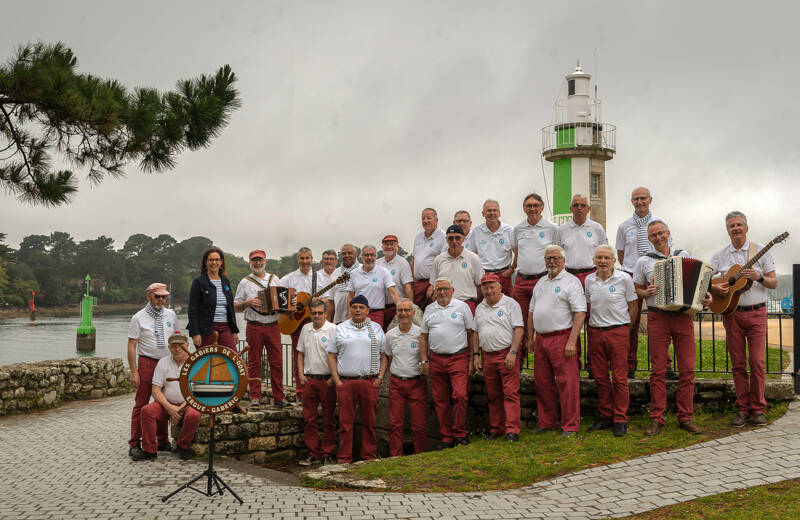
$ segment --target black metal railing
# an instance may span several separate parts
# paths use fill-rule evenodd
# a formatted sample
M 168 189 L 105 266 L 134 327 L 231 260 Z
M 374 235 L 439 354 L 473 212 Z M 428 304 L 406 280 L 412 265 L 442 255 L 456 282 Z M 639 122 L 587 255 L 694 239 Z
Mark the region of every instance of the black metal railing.
M 294 381 L 292 367 L 292 350 L 291 343 L 281 343 L 282 357 L 282 383 L 284 387 L 294 387 Z M 269 367 L 266 349 L 263 346 L 260 371 L 261 380 L 265 383 L 269 381 Z M 247 344 L 245 340 L 240 340 L 238 344 L 238 350 L 240 353 Z M 241 357 L 246 364 L 248 361 L 248 353 L 244 353 Z

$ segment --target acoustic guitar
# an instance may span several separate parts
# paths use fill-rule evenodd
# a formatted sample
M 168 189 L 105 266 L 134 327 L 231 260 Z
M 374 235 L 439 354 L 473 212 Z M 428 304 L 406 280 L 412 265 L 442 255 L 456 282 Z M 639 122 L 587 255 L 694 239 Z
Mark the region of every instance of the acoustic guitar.
M 296 293 L 297 304 L 296 305 L 296 311 L 279 315 L 278 320 L 280 333 L 289 335 L 295 332 L 303 321 L 310 316 L 308 304 L 313 300 L 326 292 L 333 287 L 341 283 L 348 281 L 350 277 L 350 273 L 344 273 L 331 283 L 319 290 L 313 294 L 302 292 Z
M 743 266 L 735 264 L 729 269 L 725 275 L 711 280 L 713 286 L 725 282 L 729 283 L 729 291 L 725 297 L 718 296 L 712 292 L 712 302 L 709 306 L 709 310 L 715 313 L 726 315 L 732 314 L 736 310 L 741 294 L 750 289 L 753 284 L 753 280 L 741 277 L 739 273 L 743 270 L 749 269 L 773 246 L 783 241 L 790 235 L 787 231 L 777 236 L 764 247 L 756 254 Z

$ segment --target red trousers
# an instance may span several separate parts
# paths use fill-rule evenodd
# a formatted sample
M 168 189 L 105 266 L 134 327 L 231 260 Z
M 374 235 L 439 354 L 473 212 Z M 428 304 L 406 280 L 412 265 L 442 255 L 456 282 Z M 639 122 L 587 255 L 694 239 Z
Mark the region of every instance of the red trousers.
M 522 311 L 524 324 L 523 329 L 523 336 L 521 345 L 527 345 L 527 336 L 529 308 L 533 290 L 539 278 L 533 279 L 524 279 L 519 276 L 518 275 L 512 290 L 511 296 L 520 306 Z
M 131 417 L 131 436 L 129 442 L 130 447 L 139 445 L 142 438 L 141 415 L 141 409 L 150 402 L 152 386 L 152 379 L 153 373 L 158 361 L 147 357 L 139 356 L 137 359 L 137 368 L 140 381 L 135 395 L 135 399 Z M 159 425 L 158 438 L 161 444 L 168 442 L 168 434 L 166 425 Z
M 303 387 L 300 383 L 298 375 L 298 368 L 297 359 L 298 355 L 297 346 L 302 329 L 305 324 L 310 322 L 310 318 L 306 318 L 290 336 L 292 348 L 292 368 L 293 380 L 297 397 L 300 398 L 303 391 Z
M 669 364 L 668 349 L 671 339 L 677 360 L 679 376 L 676 400 L 678 421 L 683 422 L 692 418 L 693 410 L 694 372 L 696 351 L 692 317 L 687 314 L 672 315 L 658 311 L 648 311 L 648 330 L 651 364 L 650 391 L 651 395 L 650 418 L 664 424 L 666 404 L 666 388 L 665 373 Z
M 496 434 L 519 433 L 521 425 L 520 418 L 520 399 L 519 395 L 520 373 L 518 366 L 522 357 L 518 353 L 514 366 L 509 370 L 505 368 L 504 361 L 509 352 L 510 348 L 495 352 L 482 352 L 484 380 L 487 389 L 490 432 Z
M 413 282 L 414 302 L 423 312 L 428 302 L 427 294 L 427 290 L 430 285 L 429 280 L 416 280 Z
M 335 415 L 336 401 L 336 391 L 334 387 L 328 385 L 327 379 L 307 378 L 302 401 L 304 420 L 304 440 L 311 456 L 320 459 L 324 457 L 332 457 L 336 443 L 336 419 Z M 322 403 L 323 433 L 321 441 L 318 432 L 317 423 L 318 405 Z
M 477 305 L 476 301 L 473 299 L 469 299 L 463 302 L 466 303 L 470 309 L 473 317 L 474 318 Z
M 379 393 L 379 388 L 373 386 L 373 380 L 368 379 L 364 380 L 343 380 L 343 385 L 336 388 L 337 397 L 339 408 L 339 440 L 338 463 L 352 463 L 353 430 L 357 403 L 360 409 L 362 428 L 362 438 L 361 455 L 363 460 L 372 460 L 377 457 L 376 428 L 377 405 Z
M 628 369 L 636 369 L 638 362 L 638 334 L 643 303 L 644 299 L 640 298 L 637 301 L 637 306 L 638 310 L 636 313 L 635 320 L 632 327 L 629 332 L 629 346 L 627 356 L 627 365 Z
M 391 456 L 399 456 L 403 454 L 403 431 L 406 401 L 409 405 L 410 419 L 414 442 L 414 453 L 425 452 L 426 444 L 427 384 L 424 377 L 413 380 L 403 380 L 393 376 L 390 380 L 389 397 L 389 421 L 390 425 L 389 448 Z
M 511 276 L 507 277 L 502 274 L 502 272 L 498 272 L 496 273 L 500 280 L 502 293 L 510 297 L 513 289 L 513 282 Z
M 396 314 L 396 305 L 392 304 L 384 308 L 383 315 L 383 321 L 382 326 L 384 331 L 387 331 L 390 324 L 394 318 Z
M 588 331 L 588 338 L 590 363 L 597 386 L 599 401 L 599 413 L 601 417 L 611 420 L 616 423 L 627 423 L 627 412 L 629 405 L 629 390 L 627 376 L 628 329 L 627 325 L 607 330 L 589 326 Z M 609 367 L 611 371 L 613 382 L 609 378 Z
M 734 383 L 737 396 L 736 405 L 739 411 L 745 414 L 763 414 L 766 408 L 765 389 L 766 338 L 767 320 L 766 306 L 759 309 L 747 311 L 738 310 L 731 314 L 723 317 L 723 322 L 726 332 L 726 340 L 731 359 Z M 747 368 L 748 360 L 750 368 L 750 374 L 748 379 Z
M 237 345 L 235 344 L 231 330 L 227 323 L 217 322 L 212 323 L 212 332 L 207 335 L 203 335 L 201 339 L 201 346 L 211 345 L 215 343 L 215 338 L 214 331 L 218 332 L 218 338 L 216 342 L 217 344 L 225 346 L 237 352 L 238 350 Z
M 382 327 L 383 327 L 384 312 L 383 308 L 378 310 L 371 310 L 367 317 L 372 321 Z
M 574 273 L 570 273 L 577 278 L 578 278 L 583 288 L 585 289 L 585 280 L 588 276 L 594 272 L 596 272 L 596 268 L 593 268 L 593 270 L 581 273 L 573 274 Z
M 534 343 L 534 378 L 537 406 L 538 424 L 539 428 L 554 429 L 558 424 L 558 408 L 560 403 L 561 421 L 562 431 L 580 431 L 580 399 L 579 376 L 579 362 L 577 353 L 569 358 L 564 357 L 564 351 L 569 334 L 563 334 L 547 336 L 537 332 Z
M 157 430 L 163 429 L 167 431 L 169 416 L 167 412 L 159 403 L 154 401 L 142 408 L 142 450 L 149 453 L 156 453 L 158 446 L 168 443 L 168 437 L 159 438 L 157 443 Z M 178 447 L 182 449 L 190 449 L 195 434 L 199 426 L 201 413 L 188 405 L 185 410 L 181 425 L 180 436 L 177 443 Z
M 466 421 L 468 398 L 468 377 L 469 349 L 465 348 L 460 352 L 451 356 L 439 355 L 431 351 L 429 358 L 433 397 L 436 412 L 440 427 L 441 438 L 443 442 L 453 442 L 454 438 L 466 438 Z
M 250 379 L 249 388 L 250 399 L 262 399 L 261 373 L 262 351 L 266 346 L 272 395 L 275 403 L 282 401 L 285 397 L 282 385 L 283 374 L 281 341 L 279 328 L 277 322 L 267 325 L 260 325 L 249 322 L 246 327 L 246 339 L 250 349 L 248 353 L 248 375 Z

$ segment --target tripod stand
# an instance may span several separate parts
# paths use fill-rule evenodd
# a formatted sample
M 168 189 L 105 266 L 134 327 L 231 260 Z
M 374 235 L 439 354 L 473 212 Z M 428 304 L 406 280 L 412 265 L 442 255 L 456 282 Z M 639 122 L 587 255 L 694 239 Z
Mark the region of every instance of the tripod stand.
M 202 473 L 177 489 L 171 493 L 161 498 L 162 502 L 166 502 L 170 498 L 186 488 L 196 491 L 209 497 L 217 494 L 222 495 L 226 488 L 237 501 L 243 505 L 243 500 L 232 490 L 216 472 L 213 465 L 214 445 L 214 414 L 209 414 L 209 423 L 210 437 L 208 459 L 208 468 Z M 205 491 L 191 486 L 196 482 L 204 478 L 207 477 L 207 487 Z M 212 487 L 212 482 L 216 489 L 215 492 Z

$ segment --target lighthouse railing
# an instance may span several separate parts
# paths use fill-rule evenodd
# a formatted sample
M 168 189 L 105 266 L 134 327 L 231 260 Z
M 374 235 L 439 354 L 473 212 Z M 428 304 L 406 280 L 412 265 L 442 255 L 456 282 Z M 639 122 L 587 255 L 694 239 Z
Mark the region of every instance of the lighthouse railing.
M 616 150 L 616 126 L 609 123 L 586 121 L 578 121 L 555 124 L 547 126 L 542 129 L 542 151 L 546 152 L 552 150 L 574 148 L 590 148 Z

